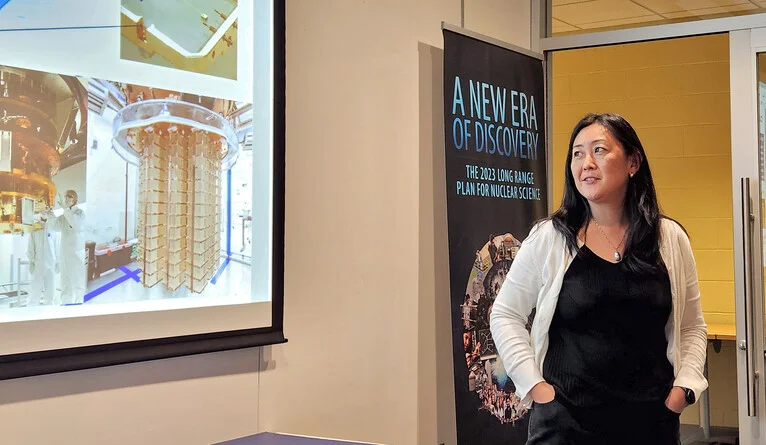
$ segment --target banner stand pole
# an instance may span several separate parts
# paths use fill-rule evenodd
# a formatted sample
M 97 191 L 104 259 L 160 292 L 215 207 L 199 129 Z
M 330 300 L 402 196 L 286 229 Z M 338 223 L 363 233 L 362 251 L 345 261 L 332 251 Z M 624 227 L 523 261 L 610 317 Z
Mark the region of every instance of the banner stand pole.
M 503 48 L 529 56 L 540 60 L 544 60 L 544 55 L 515 45 L 498 39 L 475 32 L 462 27 L 450 24 L 442 21 L 441 25 L 441 29 L 453 32 Z

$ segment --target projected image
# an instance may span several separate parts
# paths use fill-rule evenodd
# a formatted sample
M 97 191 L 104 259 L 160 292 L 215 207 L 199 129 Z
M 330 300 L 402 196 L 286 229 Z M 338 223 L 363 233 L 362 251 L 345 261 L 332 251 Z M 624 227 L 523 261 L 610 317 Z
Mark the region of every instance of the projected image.
M 208 299 L 210 304 L 251 301 L 253 161 L 252 150 L 253 131 L 252 104 L 130 84 L 67 76 L 0 66 L 0 309 L 84 305 L 184 298 Z
M 121 59 L 177 68 L 183 70 L 233 79 L 237 79 L 237 39 L 239 8 L 236 0 L 121 0 Z
M 252 104 L 130 84 L 91 79 L 89 83 L 89 164 L 87 180 L 90 206 L 84 230 L 90 255 L 85 303 L 103 303 L 188 297 L 250 297 L 252 166 Z
M 274 208 L 281 204 L 281 137 L 274 133 L 283 117 L 274 109 L 276 52 L 275 6 L 272 1 L 202 0 L 0 0 L 0 135 L 0 330 L 9 341 L 0 342 L 0 356 L 90 345 L 270 327 L 275 304 L 281 304 L 281 263 L 273 261 L 281 250 L 281 238 L 274 237 L 283 221 Z
M 49 372 L 46 351 L 62 353 L 55 367 L 68 370 L 149 357 L 142 352 L 128 356 L 112 345 L 128 343 L 134 352 L 146 341 L 162 340 L 166 352 L 179 340 L 187 352 L 199 345 L 229 347 L 228 337 L 238 342 L 281 343 L 283 301 L 284 151 L 284 57 L 284 3 L 271 0 L 0 0 L 0 335 L 0 357 L 24 354 L 24 361 L 9 360 L 0 370 L 3 379 Z M 82 353 L 89 347 L 98 347 L 99 353 Z
M 86 254 L 82 240 L 82 231 L 86 209 L 86 190 L 87 92 L 82 80 L 73 77 L 0 65 L 0 309 L 24 306 L 75 304 L 84 296 Z

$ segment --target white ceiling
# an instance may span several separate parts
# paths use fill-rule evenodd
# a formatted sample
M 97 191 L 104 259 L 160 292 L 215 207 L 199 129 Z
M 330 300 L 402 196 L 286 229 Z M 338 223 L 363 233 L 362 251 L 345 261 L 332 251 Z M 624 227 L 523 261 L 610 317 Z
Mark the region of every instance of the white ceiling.
M 610 28 L 629 27 L 636 24 L 657 24 L 693 20 L 697 18 L 704 18 L 766 12 L 766 0 L 553 0 L 552 22 L 554 34 L 572 33 L 599 28 Z

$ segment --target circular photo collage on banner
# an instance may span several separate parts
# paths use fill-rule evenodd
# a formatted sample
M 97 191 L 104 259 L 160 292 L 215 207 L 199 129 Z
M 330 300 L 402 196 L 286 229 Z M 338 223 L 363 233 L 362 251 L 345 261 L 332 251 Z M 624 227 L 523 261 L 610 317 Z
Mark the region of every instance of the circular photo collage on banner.
M 500 235 L 490 235 L 487 242 L 476 251 L 473 266 L 467 283 L 462 310 L 463 344 L 466 362 L 469 372 L 469 390 L 477 395 L 480 403 L 480 410 L 486 410 L 504 424 L 513 424 L 524 416 L 528 410 L 521 405 L 521 399 L 515 394 L 515 386 L 507 374 L 493 342 L 489 327 L 489 316 L 495 299 L 504 281 L 514 259 L 521 245 L 520 241 L 510 233 Z M 534 311 L 528 320 L 527 329 L 531 329 L 531 323 L 534 316 Z

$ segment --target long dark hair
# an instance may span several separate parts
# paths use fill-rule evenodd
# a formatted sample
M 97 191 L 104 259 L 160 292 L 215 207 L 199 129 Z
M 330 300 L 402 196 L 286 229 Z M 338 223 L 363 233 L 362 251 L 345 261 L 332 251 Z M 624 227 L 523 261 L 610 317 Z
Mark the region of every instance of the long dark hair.
M 622 116 L 615 114 L 588 114 L 576 124 L 571 134 L 565 166 L 565 183 L 563 200 L 561 206 L 550 218 L 556 230 L 565 236 L 568 247 L 572 253 L 579 251 L 577 237 L 580 230 L 591 221 L 591 210 L 586 198 L 577 190 L 571 168 L 574 141 L 580 131 L 593 124 L 599 124 L 611 133 L 620 143 L 627 156 L 638 154 L 640 161 L 640 168 L 628 182 L 624 206 L 629 223 L 625 241 L 625 246 L 622 263 L 630 271 L 640 273 L 650 273 L 664 267 L 660 254 L 660 223 L 663 216 L 660 210 L 648 160 L 643 147 L 635 130 Z

